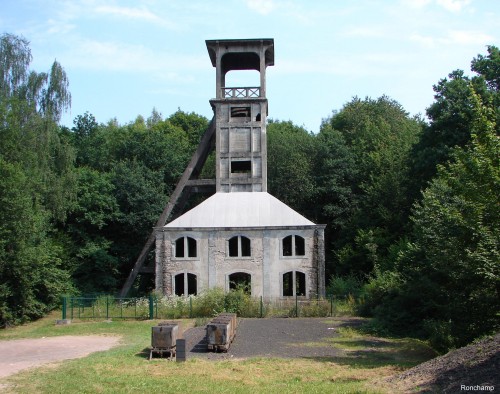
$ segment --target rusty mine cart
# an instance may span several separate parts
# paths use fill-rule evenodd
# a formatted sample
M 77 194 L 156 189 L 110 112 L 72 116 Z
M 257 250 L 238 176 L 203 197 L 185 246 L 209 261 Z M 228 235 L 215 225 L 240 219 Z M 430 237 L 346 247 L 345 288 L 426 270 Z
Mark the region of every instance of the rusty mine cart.
M 156 327 L 152 327 L 151 340 L 151 347 L 150 351 L 149 360 L 153 359 L 153 355 L 159 355 L 159 357 L 164 357 L 164 355 L 168 355 L 169 359 L 173 359 L 176 355 L 176 344 L 178 333 L 178 324 L 169 322 L 161 322 Z

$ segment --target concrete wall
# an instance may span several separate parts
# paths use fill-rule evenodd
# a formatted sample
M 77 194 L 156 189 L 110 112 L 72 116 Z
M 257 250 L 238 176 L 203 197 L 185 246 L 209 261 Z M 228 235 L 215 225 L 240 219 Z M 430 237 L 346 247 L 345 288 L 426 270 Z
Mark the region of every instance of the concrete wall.
M 236 272 L 244 272 L 251 275 L 252 296 L 274 298 L 283 296 L 283 273 L 291 271 L 303 272 L 306 277 L 306 297 L 324 296 L 324 251 L 319 250 L 323 245 L 323 226 L 304 226 L 305 228 L 210 229 L 184 230 L 163 228 L 157 229 L 156 242 L 156 289 L 166 295 L 175 294 L 173 277 L 180 273 L 189 273 L 197 275 L 197 293 L 203 292 L 207 288 L 219 287 L 229 291 L 229 275 Z M 251 240 L 251 257 L 229 257 L 228 240 L 235 236 L 245 236 Z M 282 239 L 289 235 L 298 235 L 305 239 L 305 256 L 283 256 Z M 175 242 L 178 238 L 187 236 L 195 239 L 197 243 L 196 257 L 175 258 Z

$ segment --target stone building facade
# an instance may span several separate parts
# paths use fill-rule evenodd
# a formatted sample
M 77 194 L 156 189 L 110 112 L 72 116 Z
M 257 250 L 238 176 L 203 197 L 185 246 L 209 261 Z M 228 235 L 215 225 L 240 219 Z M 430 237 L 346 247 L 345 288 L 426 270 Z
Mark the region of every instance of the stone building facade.
M 209 288 L 219 287 L 228 290 L 242 285 L 253 296 L 269 298 L 301 296 L 307 298 L 325 295 L 324 238 L 325 225 L 316 225 L 267 192 L 267 152 L 266 135 L 267 101 L 265 94 L 265 68 L 274 64 L 274 43 L 272 39 L 207 41 L 208 53 L 217 72 L 217 89 L 216 98 L 210 101 L 215 114 L 216 140 L 216 193 L 202 203 L 166 225 L 156 229 L 156 289 L 166 295 L 186 295 L 197 294 Z M 225 86 L 225 76 L 229 71 L 255 69 L 260 73 L 260 87 L 229 88 Z

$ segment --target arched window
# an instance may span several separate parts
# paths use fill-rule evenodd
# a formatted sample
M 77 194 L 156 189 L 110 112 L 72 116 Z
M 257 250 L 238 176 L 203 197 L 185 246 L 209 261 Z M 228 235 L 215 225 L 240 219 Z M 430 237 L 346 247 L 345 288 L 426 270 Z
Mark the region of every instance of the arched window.
M 175 258 L 193 258 L 197 257 L 197 244 L 196 240 L 190 237 L 179 237 L 175 242 Z
M 282 239 L 282 255 L 286 257 L 295 256 L 305 256 L 305 239 L 298 235 L 290 235 Z
M 251 243 L 250 239 L 244 236 L 235 236 L 228 240 L 228 253 L 230 257 L 247 257 L 251 256 Z
M 228 278 L 229 280 L 229 289 L 232 290 L 243 289 L 244 293 L 251 294 L 251 276 L 249 273 L 241 272 L 235 272 L 237 273 L 230 274 Z
M 306 296 L 306 278 L 305 273 L 298 271 L 290 271 L 283 274 L 282 281 L 283 286 L 282 291 L 283 296 Z
M 176 275 L 175 275 L 174 279 L 175 295 L 180 296 L 197 295 L 197 275 L 190 273 L 181 273 Z

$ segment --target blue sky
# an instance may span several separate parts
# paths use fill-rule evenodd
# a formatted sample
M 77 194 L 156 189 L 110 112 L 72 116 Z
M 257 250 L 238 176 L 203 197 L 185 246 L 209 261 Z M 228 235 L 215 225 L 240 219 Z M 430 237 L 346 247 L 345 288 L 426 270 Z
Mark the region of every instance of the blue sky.
M 179 109 L 212 118 L 209 100 L 215 96 L 215 75 L 205 45 L 206 39 L 275 38 L 275 65 L 267 70 L 267 93 L 270 117 L 277 120 L 289 120 L 314 132 L 318 132 L 321 121 L 356 96 L 377 98 L 384 94 L 399 102 L 410 114 L 424 113 L 433 100 L 432 86 L 454 69 L 462 69 L 470 75 L 470 61 L 479 54 L 487 54 L 486 45 L 500 45 L 500 1 L 494 0 L 251 0 L 140 0 L 132 1 L 110 0 L 1 0 L 0 31 L 24 36 L 30 41 L 33 57 L 32 69 L 40 72 L 48 70 L 54 59 L 61 63 L 69 78 L 73 109 L 62 118 L 62 123 L 71 127 L 76 116 L 89 110 L 101 124 L 115 117 L 121 125 L 130 122 L 140 115 L 148 118 L 154 106 L 165 118 Z M 226 85 L 255 86 L 256 72 L 232 72 Z

